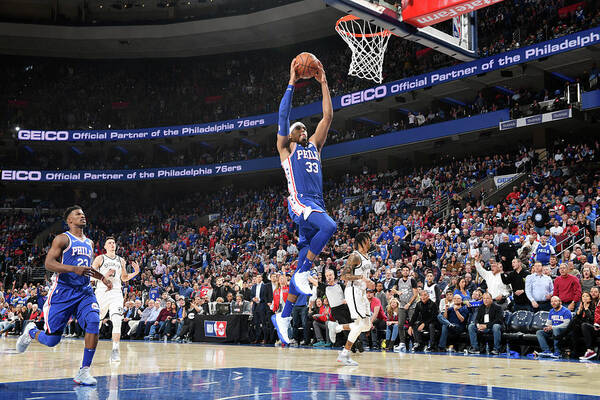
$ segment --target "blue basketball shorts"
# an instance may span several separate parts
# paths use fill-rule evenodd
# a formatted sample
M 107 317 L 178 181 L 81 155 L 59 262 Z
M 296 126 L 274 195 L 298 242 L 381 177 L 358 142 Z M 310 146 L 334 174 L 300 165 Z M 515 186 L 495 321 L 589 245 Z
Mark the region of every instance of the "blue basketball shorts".
M 311 212 L 317 212 L 326 213 L 323 198 L 299 194 L 294 196 L 288 196 L 288 209 L 290 217 L 300 228 L 303 222 L 306 222 Z
M 303 195 L 298 195 L 296 200 L 292 201 L 288 196 L 288 208 L 290 217 L 299 226 L 299 240 L 297 245 L 298 251 L 310 244 L 310 242 L 317 232 L 319 231 L 320 227 L 310 223 L 308 218 L 312 212 L 317 212 L 326 214 L 324 202 L 322 198 L 318 197 Z
M 65 327 L 72 316 L 75 318 L 83 330 L 87 333 L 98 334 L 99 330 L 99 307 L 93 290 L 91 286 L 79 287 L 72 287 L 55 283 L 48 296 L 43 308 L 45 320 L 45 329 L 48 334 L 62 334 Z

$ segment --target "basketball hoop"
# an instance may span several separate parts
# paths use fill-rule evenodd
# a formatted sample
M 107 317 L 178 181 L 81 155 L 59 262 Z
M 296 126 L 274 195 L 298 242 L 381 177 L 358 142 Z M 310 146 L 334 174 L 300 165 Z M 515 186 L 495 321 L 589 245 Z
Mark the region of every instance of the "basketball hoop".
M 338 20 L 335 28 L 337 32 L 348 45 L 352 52 L 352 57 L 348 75 L 355 76 L 359 78 L 372 80 L 378 83 L 382 83 L 382 68 L 385 53 L 391 32 L 367 21 L 352 15 L 348 15 Z

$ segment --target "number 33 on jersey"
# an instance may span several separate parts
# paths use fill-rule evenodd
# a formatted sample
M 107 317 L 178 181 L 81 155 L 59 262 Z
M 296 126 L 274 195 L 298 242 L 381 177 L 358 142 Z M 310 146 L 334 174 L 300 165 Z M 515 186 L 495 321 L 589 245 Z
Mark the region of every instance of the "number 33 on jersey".
M 321 163 L 319 151 L 311 141 L 305 148 L 298 143 L 294 150 L 286 160 L 281 163 L 286 176 L 290 196 L 304 195 L 313 196 L 322 196 L 322 182 Z

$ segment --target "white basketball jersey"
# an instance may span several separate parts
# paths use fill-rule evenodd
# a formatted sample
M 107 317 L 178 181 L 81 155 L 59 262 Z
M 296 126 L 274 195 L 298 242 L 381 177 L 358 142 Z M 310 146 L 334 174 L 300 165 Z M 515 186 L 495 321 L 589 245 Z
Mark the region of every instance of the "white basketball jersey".
M 354 267 L 353 275 L 362 276 L 368 279 L 371 268 L 371 264 L 370 260 L 359 252 L 355 251 L 354 253 L 360 256 L 361 262 L 360 264 Z M 367 287 L 365 282 L 361 280 L 353 281 L 352 280 L 351 285 L 355 288 L 366 291 Z
M 113 276 L 109 278 L 111 280 L 113 287 L 111 291 L 119 293 L 121 292 L 121 270 L 122 272 L 121 263 L 121 257 L 117 256 L 115 258 L 111 258 L 104 254 L 102 263 L 99 270 L 102 274 L 106 276 L 110 270 L 114 270 L 115 272 Z M 107 289 L 106 285 L 99 280 L 97 283 L 97 290 L 106 291 Z

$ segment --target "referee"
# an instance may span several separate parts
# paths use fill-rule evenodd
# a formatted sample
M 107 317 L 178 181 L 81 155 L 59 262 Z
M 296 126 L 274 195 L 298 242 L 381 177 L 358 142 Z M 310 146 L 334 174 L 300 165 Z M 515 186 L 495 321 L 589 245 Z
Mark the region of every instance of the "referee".
M 344 287 L 336 280 L 335 273 L 332 269 L 327 269 L 325 272 L 325 276 L 327 285 L 325 291 L 326 296 L 329 302 L 331 309 L 331 315 L 335 322 L 331 321 L 326 322 L 331 342 L 335 345 L 337 339 L 335 328 L 337 324 L 342 325 L 352 323 L 350 311 L 346 303 L 344 295 Z M 358 339 L 354 345 L 360 350 L 358 351 L 363 352 L 362 342 Z M 341 331 L 347 337 L 347 331 Z M 353 351 L 356 351 L 353 346 Z M 344 336 L 344 342 L 346 339 Z

